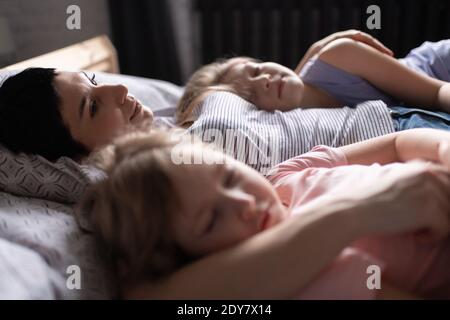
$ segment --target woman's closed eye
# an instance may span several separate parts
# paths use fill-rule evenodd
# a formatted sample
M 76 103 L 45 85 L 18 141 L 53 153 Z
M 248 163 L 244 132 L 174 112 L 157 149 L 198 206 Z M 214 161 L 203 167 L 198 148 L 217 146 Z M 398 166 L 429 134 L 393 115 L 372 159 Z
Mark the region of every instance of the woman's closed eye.
M 90 78 L 91 83 L 95 86 L 99 85 L 98 84 L 95 80 L 95 78 L 96 74 L 94 73 L 92 77 L 93 78 Z
M 98 110 L 98 105 L 96 100 L 91 100 L 89 107 L 89 114 L 92 119 L 96 114 Z
M 92 77 L 89 77 L 83 70 L 82 72 L 91 83 L 92 85 L 97 86 L 98 84 L 95 80 L 96 74 L 94 73 L 93 72 Z
M 96 74 L 94 73 L 91 78 L 88 78 L 93 85 L 96 86 L 99 84 L 95 81 L 95 78 Z

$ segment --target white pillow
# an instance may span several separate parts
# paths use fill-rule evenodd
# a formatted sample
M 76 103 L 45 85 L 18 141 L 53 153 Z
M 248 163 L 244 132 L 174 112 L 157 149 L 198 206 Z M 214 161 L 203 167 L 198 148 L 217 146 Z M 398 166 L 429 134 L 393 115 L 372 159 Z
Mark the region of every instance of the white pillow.
M 48 266 L 42 257 L 36 252 L 23 246 L 8 241 L 0 238 L 0 300 L 6 300 L 43 299 L 48 300 L 57 298 L 57 293 L 63 290 L 61 286 L 64 284 L 64 278 Z

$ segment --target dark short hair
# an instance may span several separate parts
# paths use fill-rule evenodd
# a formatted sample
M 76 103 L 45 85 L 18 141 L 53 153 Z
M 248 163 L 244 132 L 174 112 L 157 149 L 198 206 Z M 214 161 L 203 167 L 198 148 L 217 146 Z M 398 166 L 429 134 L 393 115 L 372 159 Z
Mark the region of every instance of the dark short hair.
M 63 121 L 60 110 L 60 98 L 54 86 L 53 81 L 57 73 L 51 68 L 30 68 L 6 79 L 0 87 L 0 143 L 12 151 L 38 154 L 52 161 L 62 156 L 67 156 L 73 158 L 89 154 L 88 149 L 80 143 L 74 140 Z

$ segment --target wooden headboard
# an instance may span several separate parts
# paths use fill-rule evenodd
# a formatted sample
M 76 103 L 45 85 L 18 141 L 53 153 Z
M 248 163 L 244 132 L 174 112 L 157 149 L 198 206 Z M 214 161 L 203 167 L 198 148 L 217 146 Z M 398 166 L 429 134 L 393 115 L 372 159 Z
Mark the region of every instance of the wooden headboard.
M 114 73 L 119 73 L 119 69 L 117 53 L 112 43 L 106 35 L 102 35 L 49 53 L 26 60 L 3 68 L 2 70 L 19 70 L 30 67 L 50 67 L 65 70 L 77 71 L 77 70 L 100 71 Z

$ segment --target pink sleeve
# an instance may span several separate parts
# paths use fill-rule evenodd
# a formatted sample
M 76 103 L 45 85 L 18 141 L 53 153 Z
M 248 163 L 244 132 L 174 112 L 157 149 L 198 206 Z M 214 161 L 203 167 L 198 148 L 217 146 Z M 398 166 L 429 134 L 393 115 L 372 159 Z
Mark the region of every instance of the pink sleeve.
M 353 248 L 347 248 L 314 280 L 303 289 L 296 295 L 295 299 L 317 300 L 364 300 L 375 299 L 377 294 L 378 289 L 369 289 L 367 283 L 368 279 L 374 274 L 368 267 L 374 265 L 380 267 L 380 279 L 381 273 L 384 268 L 384 264 L 368 254 Z
M 268 179 L 273 182 L 278 180 L 287 174 L 292 174 L 290 173 L 301 171 L 308 168 L 330 168 L 343 165 L 347 165 L 348 163 L 344 153 L 339 149 L 321 145 L 314 147 L 312 150 L 306 153 L 287 160 L 273 167 L 267 175 Z

